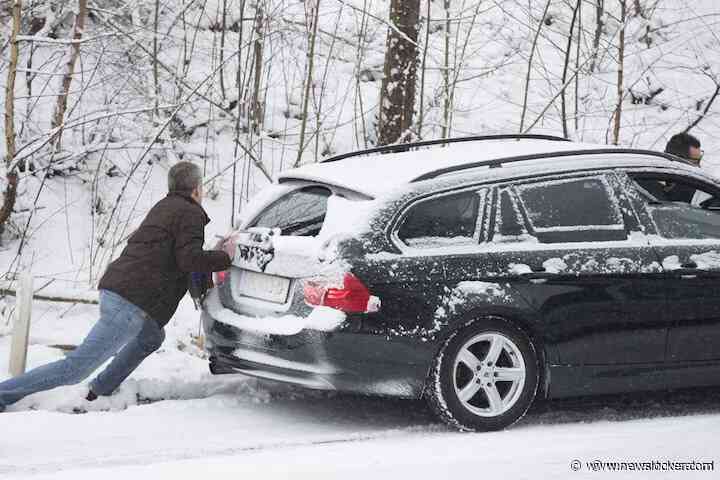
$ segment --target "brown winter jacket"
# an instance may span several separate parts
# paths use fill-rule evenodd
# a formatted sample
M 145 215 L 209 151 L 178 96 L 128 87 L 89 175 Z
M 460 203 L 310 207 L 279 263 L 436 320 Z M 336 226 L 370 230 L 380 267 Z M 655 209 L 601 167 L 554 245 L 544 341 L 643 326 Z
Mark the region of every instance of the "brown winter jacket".
M 109 265 L 99 283 L 99 288 L 113 291 L 140 308 L 163 327 L 174 314 L 180 301 L 188 289 L 190 272 L 209 272 L 226 270 L 230 267 L 231 259 L 225 251 L 204 251 L 204 228 L 210 220 L 201 205 L 185 193 L 171 192 L 151 209 L 138 229 L 132 234 L 120 256 Z

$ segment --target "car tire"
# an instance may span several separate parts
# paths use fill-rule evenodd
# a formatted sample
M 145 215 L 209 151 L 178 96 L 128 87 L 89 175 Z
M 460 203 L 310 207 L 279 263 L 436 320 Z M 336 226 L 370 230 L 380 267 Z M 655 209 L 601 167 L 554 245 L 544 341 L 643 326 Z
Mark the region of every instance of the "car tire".
M 443 422 L 462 431 L 489 431 L 505 429 L 523 417 L 534 400 L 539 382 L 539 370 L 537 356 L 534 346 L 526 334 L 512 324 L 500 318 L 490 317 L 470 322 L 450 335 L 441 348 L 434 361 L 429 377 L 425 395 L 430 407 Z

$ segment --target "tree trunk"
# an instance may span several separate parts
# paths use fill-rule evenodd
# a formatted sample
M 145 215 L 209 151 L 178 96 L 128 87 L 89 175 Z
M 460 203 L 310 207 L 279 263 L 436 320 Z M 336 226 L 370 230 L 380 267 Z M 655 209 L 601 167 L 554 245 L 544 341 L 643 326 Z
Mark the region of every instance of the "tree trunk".
M 613 140 L 613 144 L 618 146 L 620 133 L 621 123 L 622 105 L 624 86 L 623 88 L 625 42 L 625 24 L 627 16 L 626 9 L 626 0 L 619 0 L 621 11 L 621 27 L 619 41 L 617 88 L 617 102 L 614 117 Z
M 308 21 L 313 21 L 311 26 L 308 22 L 309 47 L 307 53 L 307 74 L 304 87 L 302 114 L 298 152 L 294 166 L 300 165 L 305 145 L 305 134 L 307 126 L 308 109 L 311 87 L 313 82 L 314 56 L 316 42 L 319 14 L 320 0 L 317 0 L 313 7 L 307 15 Z
M 450 46 L 451 23 L 450 14 L 450 0 L 444 0 L 445 23 L 444 34 L 444 47 L 443 76 L 443 122 L 441 134 L 441 138 L 447 138 L 448 134 L 449 126 L 450 100 L 450 66 L 449 62 Z
M 59 95 L 51 125 L 53 129 L 58 129 L 53 140 L 55 151 L 60 151 L 61 145 L 64 119 L 67 108 L 68 98 L 77 60 L 80 54 L 80 44 L 85 26 L 85 21 L 87 14 L 87 0 L 78 0 L 79 9 L 75 19 L 74 31 L 73 38 L 74 42 L 71 47 L 71 54 L 67 64 L 65 74 L 63 78 L 61 91 Z
M 252 129 L 255 133 L 259 133 L 263 120 L 263 113 L 262 97 L 260 93 L 260 89 L 262 76 L 263 58 L 264 26 L 264 6 L 262 2 L 258 2 L 255 20 L 254 64 L 254 77 L 250 116 Z
M 226 90 L 224 76 L 224 52 L 226 40 L 227 16 L 227 0 L 223 0 L 222 7 L 221 33 L 219 54 L 220 56 L 220 73 L 219 71 L 220 82 L 221 96 L 224 104 L 226 97 Z M 239 22 L 242 23 L 242 17 Z
M 384 77 L 382 82 L 379 120 L 378 127 L 378 144 L 383 145 L 396 143 L 412 125 L 415 102 L 415 97 L 418 56 L 417 44 L 419 21 L 420 0 L 391 0 L 390 13 L 390 21 L 393 26 L 388 30 L 384 68 Z
M 15 87 L 19 53 L 17 39 L 21 23 L 21 0 L 15 0 L 12 9 L 12 32 L 10 41 L 11 47 L 5 98 L 5 123 L 6 159 L 7 171 L 6 176 L 7 184 L 0 213 L 0 234 L 2 234 L 6 222 L 10 216 L 16 200 L 18 178 L 16 168 L 11 168 L 16 152 L 14 115 Z
M 579 93 L 580 65 L 581 39 L 583 33 L 582 14 L 582 0 L 579 1 L 578 16 L 578 24 L 576 44 L 576 50 L 575 67 L 576 73 L 575 77 L 574 100 L 574 125 L 576 136 L 579 130 Z
M 603 27 L 603 22 L 602 18 L 604 14 L 604 0 L 596 0 L 596 25 L 594 37 L 593 41 L 593 45 L 592 60 L 589 69 L 590 73 L 594 72 L 596 66 L 596 62 L 599 49 L 601 36 Z
M 537 47 L 539 36 L 552 0 L 547 0 L 543 12 L 542 16 L 538 22 L 538 26 L 535 32 L 528 61 L 527 72 L 526 70 L 525 86 L 524 90 L 522 111 L 521 115 L 519 132 L 524 133 L 525 132 L 524 128 L 525 118 L 527 112 L 527 108 L 529 91 L 532 69 L 533 58 Z
M 154 27 L 153 46 L 153 72 L 154 94 L 154 100 L 155 110 L 153 116 L 156 122 L 159 114 L 159 107 L 160 87 L 159 78 L 158 55 L 158 32 L 159 18 L 160 0 L 155 0 L 153 29 Z
M 431 8 L 431 0 L 426 0 L 427 9 L 426 12 L 426 16 L 425 35 L 423 47 L 423 53 L 421 67 L 420 94 L 419 95 L 419 116 L 417 130 L 417 134 L 420 139 L 422 139 L 422 132 L 424 117 L 424 97 L 425 83 L 426 65 L 430 30 Z
M 239 16 L 240 16 L 237 49 L 237 69 L 235 79 L 235 86 L 237 93 L 237 115 L 235 125 L 234 140 L 235 144 L 234 147 L 232 171 L 232 190 L 231 213 L 231 228 L 235 228 L 236 195 L 237 185 L 237 174 L 238 152 L 240 143 L 241 123 L 241 119 L 243 115 L 243 84 L 240 69 L 241 71 L 243 36 L 243 20 L 245 8 L 245 0 L 241 0 Z
M 640 0 L 634 0 L 634 5 L 635 9 L 634 14 L 635 16 L 639 16 L 646 19 L 645 14 L 645 13 L 642 7 Z
M 570 26 L 570 30 L 568 36 L 562 78 L 562 84 L 565 85 L 569 66 L 574 29 L 578 15 L 578 11 L 582 0 L 577 0 L 573 13 Z M 563 89 L 561 96 L 561 117 L 564 137 L 568 139 L 567 117 L 566 94 L 566 89 Z

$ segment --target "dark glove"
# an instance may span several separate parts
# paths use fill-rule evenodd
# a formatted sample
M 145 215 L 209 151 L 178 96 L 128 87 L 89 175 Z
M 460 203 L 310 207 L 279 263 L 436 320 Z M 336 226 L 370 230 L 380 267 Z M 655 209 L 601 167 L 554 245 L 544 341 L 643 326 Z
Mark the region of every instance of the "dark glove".
M 214 287 L 212 280 L 212 276 L 210 274 L 203 272 L 191 272 L 190 279 L 189 291 L 195 305 L 196 310 L 199 310 L 205 297 L 210 289 Z

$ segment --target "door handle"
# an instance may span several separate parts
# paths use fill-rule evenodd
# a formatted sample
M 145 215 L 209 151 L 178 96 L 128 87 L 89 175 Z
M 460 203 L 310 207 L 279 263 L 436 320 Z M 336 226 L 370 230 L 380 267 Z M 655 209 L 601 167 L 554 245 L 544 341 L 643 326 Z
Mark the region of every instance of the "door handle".
M 672 271 L 673 274 L 680 277 L 682 279 L 696 279 L 701 271 L 698 267 L 698 265 L 694 262 L 691 261 L 680 265 L 680 268 Z
M 528 279 L 533 279 L 548 278 L 554 275 L 547 272 L 529 272 L 527 273 L 523 273 L 519 275 L 521 278 Z
M 544 283 L 550 278 L 554 277 L 554 274 L 547 272 L 543 269 L 542 271 L 534 271 L 526 273 L 520 274 L 519 277 L 530 282 L 535 284 Z

